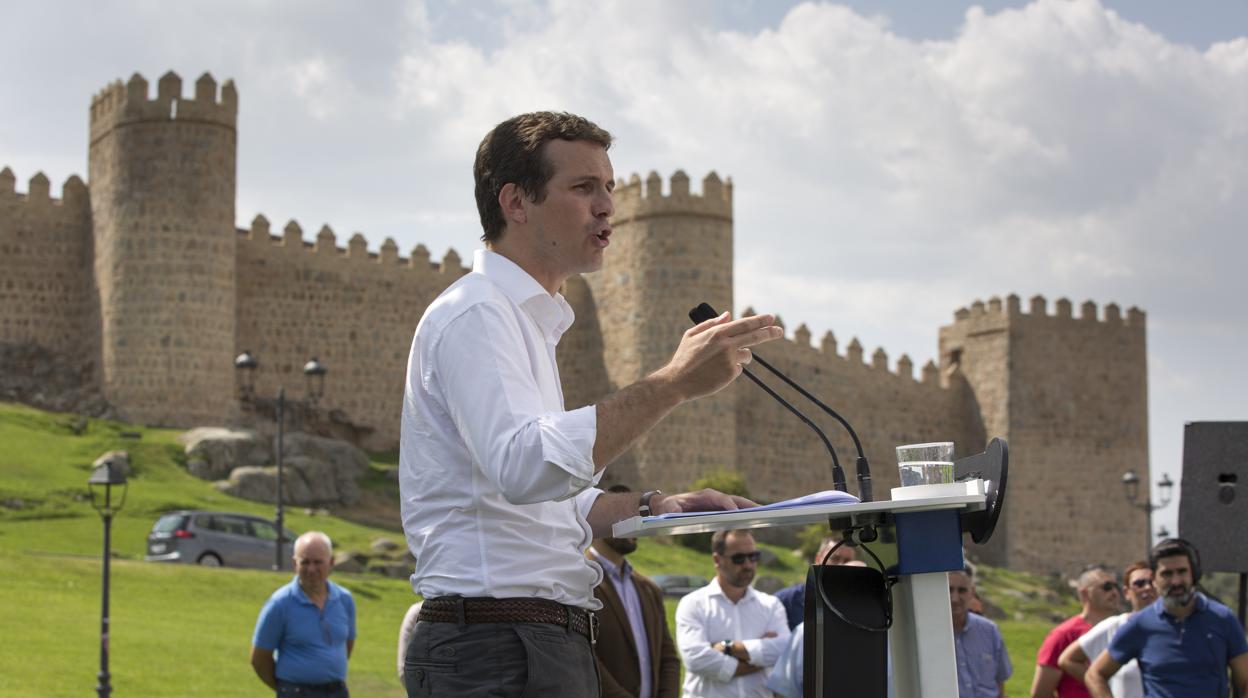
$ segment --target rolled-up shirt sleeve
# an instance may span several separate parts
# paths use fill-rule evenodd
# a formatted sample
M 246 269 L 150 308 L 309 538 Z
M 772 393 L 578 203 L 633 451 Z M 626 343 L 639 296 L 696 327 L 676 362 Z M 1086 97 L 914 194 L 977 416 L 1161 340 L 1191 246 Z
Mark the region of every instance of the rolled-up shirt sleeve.
M 422 383 L 427 391 L 436 383 L 445 388 L 437 391 L 472 457 L 489 480 L 512 505 L 572 498 L 594 482 L 593 444 L 596 437 L 596 409 L 592 405 L 565 412 L 560 405 L 545 405 L 533 371 L 546 368 L 531 365 L 528 355 L 507 349 L 525 345 L 515 317 L 488 303 L 474 304 L 450 322 L 438 336 L 431 338 L 422 358 Z

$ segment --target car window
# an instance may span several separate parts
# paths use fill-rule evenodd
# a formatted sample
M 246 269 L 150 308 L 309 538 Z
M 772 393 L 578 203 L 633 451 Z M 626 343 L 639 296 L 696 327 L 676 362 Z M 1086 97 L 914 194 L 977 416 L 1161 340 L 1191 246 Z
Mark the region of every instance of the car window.
M 194 518 L 195 526 L 201 529 L 213 531 L 222 530 L 217 517 L 209 514 L 199 514 Z
M 266 521 L 256 520 L 251 520 L 250 523 L 252 535 L 260 539 L 267 541 L 272 541 L 276 539 L 276 527 L 272 524 Z
M 225 516 L 217 518 L 222 530 L 227 533 L 235 535 L 246 536 L 250 535 L 247 521 L 238 517 L 230 516 Z
M 154 525 L 152 531 L 155 533 L 170 533 L 180 528 L 185 520 L 185 516 L 179 514 L 177 515 L 163 515 Z

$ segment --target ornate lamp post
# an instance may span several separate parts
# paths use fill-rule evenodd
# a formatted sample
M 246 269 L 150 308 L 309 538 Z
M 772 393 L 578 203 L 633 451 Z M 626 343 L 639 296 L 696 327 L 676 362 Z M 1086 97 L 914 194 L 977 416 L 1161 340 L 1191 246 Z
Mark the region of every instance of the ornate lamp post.
M 124 504 L 128 487 L 125 474 L 121 468 L 110 458 L 94 469 L 87 481 L 91 504 L 102 517 L 104 528 L 102 603 L 100 649 L 100 670 L 98 675 L 97 694 L 102 698 L 109 696 L 112 690 L 108 665 L 109 661 L 109 597 L 111 545 L 111 522 L 114 515 L 119 512 Z M 121 500 L 114 505 L 111 492 L 114 486 L 121 486 Z M 98 492 L 102 489 L 103 501 L 98 501 Z
M 285 531 L 284 526 L 284 500 L 283 495 L 284 473 L 283 457 L 284 439 L 285 386 L 279 386 L 276 405 L 277 442 L 276 455 L 277 475 L 275 523 L 277 530 L 275 545 L 275 559 L 273 568 L 276 572 L 281 570 L 283 561 L 282 546 Z M 313 405 L 324 395 L 324 378 L 328 369 L 314 357 L 303 366 L 307 387 L 307 401 Z M 249 351 L 245 351 L 234 360 L 235 368 L 242 374 L 241 389 L 243 399 L 248 400 L 254 397 L 254 374 L 259 364 Z
M 1143 502 L 1138 501 L 1141 480 L 1134 470 L 1128 470 L 1121 478 L 1124 488 L 1124 492 L 1129 504 L 1144 511 L 1148 517 L 1149 529 L 1152 533 L 1152 513 L 1167 506 L 1171 501 L 1174 483 L 1166 473 L 1157 483 L 1160 490 L 1160 501 L 1154 505 L 1150 496 L 1146 496 Z M 1158 536 L 1162 538 L 1169 537 L 1169 533 L 1164 526 L 1158 532 Z

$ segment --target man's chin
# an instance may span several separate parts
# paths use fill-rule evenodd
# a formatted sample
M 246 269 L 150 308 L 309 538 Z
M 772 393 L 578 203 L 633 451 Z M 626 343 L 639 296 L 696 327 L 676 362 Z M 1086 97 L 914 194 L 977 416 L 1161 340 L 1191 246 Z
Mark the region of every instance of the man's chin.
M 1185 607 L 1193 600 L 1194 593 L 1189 589 L 1179 593 L 1167 593 L 1163 598 L 1163 603 L 1167 608 L 1176 609 Z

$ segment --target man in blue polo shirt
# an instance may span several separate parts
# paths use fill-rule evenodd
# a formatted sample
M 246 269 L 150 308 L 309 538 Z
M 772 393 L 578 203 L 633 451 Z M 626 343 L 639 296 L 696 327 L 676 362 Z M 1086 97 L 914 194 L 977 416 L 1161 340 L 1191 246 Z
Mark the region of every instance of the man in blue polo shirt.
M 1134 615 L 1119 628 L 1108 648 L 1098 656 L 1086 674 L 1085 682 L 1093 698 L 1112 698 L 1107 680 L 1132 658 L 1138 661 L 1145 695 L 1172 698 L 1224 698 L 1228 695 L 1227 667 L 1239 695 L 1248 695 L 1248 646 L 1243 629 L 1230 609 L 1195 590 L 1200 574 L 1198 553 L 1191 544 L 1180 539 L 1168 539 L 1156 544 L 1149 557 L 1160 599 Z
M 320 698 L 347 698 L 349 694 L 346 686 L 347 664 L 356 636 L 355 607 L 351 592 L 327 580 L 333 568 L 332 543 L 323 532 L 308 532 L 296 539 L 293 559 L 297 577 L 273 593 L 260 612 L 251 647 L 251 663 L 259 678 L 282 698 L 293 696 L 314 696 Z

